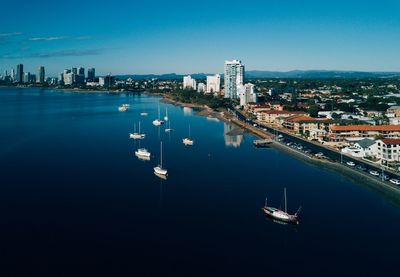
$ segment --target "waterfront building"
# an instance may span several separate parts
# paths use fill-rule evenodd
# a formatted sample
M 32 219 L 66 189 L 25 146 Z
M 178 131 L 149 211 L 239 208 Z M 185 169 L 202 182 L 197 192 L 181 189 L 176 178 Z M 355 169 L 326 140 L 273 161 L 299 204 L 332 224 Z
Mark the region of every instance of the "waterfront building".
M 218 74 L 211 76 L 207 76 L 207 85 L 206 92 L 209 93 L 216 93 L 220 92 L 221 82 L 221 76 Z
M 400 160 L 400 139 L 396 138 L 397 139 L 389 139 L 385 138 L 387 139 L 381 139 L 376 141 L 377 145 L 377 158 L 381 160 L 381 164 L 384 165 L 391 167 L 398 167 Z
M 99 78 L 99 82 L 98 84 L 102 87 L 108 87 L 112 86 L 115 82 L 115 78 L 113 76 L 107 75 L 108 76 L 100 77 Z
M 23 83 L 29 83 L 30 79 L 30 73 L 29 72 L 25 72 L 23 76 Z
M 206 85 L 203 83 L 199 83 L 197 86 L 197 91 L 200 93 L 204 93 L 206 90 Z
M 16 79 L 15 71 L 13 67 L 11 70 L 10 78 L 11 76 L 11 81 L 15 81 Z
M 257 103 L 257 95 L 255 91 L 255 87 L 253 84 L 249 83 L 245 85 L 240 85 L 238 88 L 239 90 L 240 106 L 244 106 L 243 107 L 249 104 L 250 103 Z
M 335 141 L 339 142 L 350 138 L 354 140 L 358 138 L 375 138 L 379 137 L 390 138 L 400 138 L 400 125 L 376 125 L 378 126 L 370 125 L 349 125 L 345 126 L 337 125 L 330 126 L 329 137 L 330 141 Z
M 282 125 L 284 119 L 289 117 L 292 116 L 309 116 L 309 114 L 303 111 L 286 111 L 271 110 L 267 111 L 261 111 L 257 113 L 256 112 L 257 119 L 259 122 L 279 126 L 277 125 Z
M 183 78 L 183 89 L 189 89 L 196 90 L 196 80 L 194 79 L 189 75 Z
M 225 64 L 224 74 L 225 72 L 224 78 L 225 98 L 235 99 L 239 98 L 238 89 L 244 82 L 244 70 L 245 72 L 244 65 L 238 60 L 234 60 L 232 61 L 226 61 Z
M 77 74 L 81 76 L 85 77 L 85 69 L 83 67 L 79 67 L 78 69 L 78 73 Z
M 328 128 L 333 124 L 335 124 L 335 122 L 336 121 L 322 118 L 313 118 L 309 116 L 300 115 L 293 115 L 295 116 L 288 117 L 283 119 L 282 127 L 283 125 L 283 127 L 293 131 L 295 133 L 300 135 L 304 135 L 308 137 L 309 137 L 312 131 L 319 130 L 324 130 Z
M 17 67 L 16 78 L 16 82 L 19 83 L 23 83 L 24 79 L 24 77 L 23 64 L 18 64 Z
M 377 156 L 378 145 L 375 141 L 375 140 L 367 138 L 358 141 L 353 144 L 342 149 L 341 148 L 341 152 L 344 154 L 350 155 L 354 157 L 361 158 L 373 157 Z
M 74 75 L 75 75 L 71 70 L 67 69 L 65 71 L 64 69 L 63 77 L 63 81 L 64 85 L 73 85 L 74 81 Z
M 44 66 L 40 66 L 38 69 L 38 77 L 37 82 L 42 84 L 45 83 L 45 68 Z
M 94 82 L 95 80 L 95 68 L 89 68 L 87 74 L 87 81 L 90 82 Z

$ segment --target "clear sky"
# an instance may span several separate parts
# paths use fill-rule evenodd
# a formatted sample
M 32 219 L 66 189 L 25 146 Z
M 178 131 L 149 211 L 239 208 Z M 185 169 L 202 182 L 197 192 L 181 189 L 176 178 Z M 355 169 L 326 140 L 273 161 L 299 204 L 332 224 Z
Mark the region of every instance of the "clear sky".
M 122 1 L 80 0 L 57 1 L 49 0 L 22 0 L 16 1 L 0 0 L 0 68 L 2 72 L 20 63 L 24 63 L 26 71 L 36 72 L 38 65 L 44 65 L 49 75 L 56 75 L 65 68 L 76 67 L 95 67 L 99 75 L 109 72 L 113 74 L 130 73 L 136 74 L 153 73 L 191 73 L 204 72 L 208 73 L 223 72 L 223 62 L 228 59 L 241 59 L 249 70 L 269 70 L 320 69 L 378 71 L 400 71 L 400 0 L 346 0 L 260 0 L 178 1 L 126 0 Z

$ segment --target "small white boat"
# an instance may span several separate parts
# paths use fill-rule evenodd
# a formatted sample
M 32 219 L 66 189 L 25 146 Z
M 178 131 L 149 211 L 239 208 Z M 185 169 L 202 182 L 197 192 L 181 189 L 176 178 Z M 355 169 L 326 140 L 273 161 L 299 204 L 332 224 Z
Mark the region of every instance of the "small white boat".
M 156 119 L 152 122 L 154 124 L 152 125 L 159 126 L 161 125 L 164 124 L 164 121 L 160 119 L 160 106 L 158 106 L 158 118 Z
M 139 149 L 135 151 L 135 155 L 139 157 L 143 157 L 150 158 L 151 154 L 146 148 L 139 148 Z
M 165 132 L 169 133 L 173 131 L 173 129 L 171 127 L 171 121 L 169 121 L 168 124 L 169 124 L 168 128 L 165 129 Z
M 141 128 L 141 124 L 139 121 L 139 132 L 136 132 L 136 125 L 134 125 L 134 133 L 130 133 L 129 137 L 132 139 L 143 139 L 145 138 L 145 134 L 143 134 L 140 132 Z
M 355 162 L 349 161 L 345 163 L 348 164 L 346 165 L 353 167 L 357 164 L 353 163 Z
M 167 121 L 168 121 L 169 117 L 168 119 L 168 111 L 166 107 L 166 115 L 164 116 L 164 120 Z
M 139 114 L 144 117 L 144 116 L 148 116 L 148 113 L 147 112 L 143 112 Z
M 193 146 L 194 145 L 194 141 L 188 138 L 184 138 L 182 141 L 184 145 L 189 146 Z
M 298 224 L 298 214 L 300 213 L 301 207 L 299 207 L 298 211 L 293 215 L 289 214 L 287 211 L 287 203 L 286 192 L 286 188 L 284 188 L 284 190 L 285 210 L 283 211 L 279 209 L 273 207 L 269 207 L 267 204 L 267 197 L 265 201 L 265 206 L 262 208 L 263 212 L 274 219 L 285 222 L 290 223 Z
M 122 104 L 122 105 L 118 107 L 118 111 L 121 112 L 126 112 L 129 108 L 129 104 Z
M 400 186 L 400 180 L 396 179 L 393 178 L 393 179 L 388 180 L 393 184 L 398 185 L 396 186 Z
M 166 169 L 164 167 L 163 169 L 162 163 L 163 159 L 162 161 L 162 142 L 160 142 L 160 165 L 157 165 L 159 166 L 152 168 L 154 169 L 154 173 L 158 176 L 158 175 L 163 176 L 167 176 L 168 173 Z
M 182 141 L 185 146 L 193 146 L 194 144 L 194 140 L 191 139 L 190 136 L 191 131 L 190 126 L 189 124 L 189 136 L 187 138 L 183 138 Z

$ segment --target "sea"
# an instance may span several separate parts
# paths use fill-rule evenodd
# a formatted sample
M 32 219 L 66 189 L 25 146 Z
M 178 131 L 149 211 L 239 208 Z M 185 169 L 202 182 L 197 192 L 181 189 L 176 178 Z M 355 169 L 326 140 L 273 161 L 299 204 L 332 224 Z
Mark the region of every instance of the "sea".
M 289 276 L 375 276 L 396 274 L 400 260 L 400 198 L 392 192 L 386 192 L 377 185 L 334 169 L 316 164 L 277 148 L 257 149 L 252 144 L 255 136 L 250 133 L 230 132 L 238 127 L 219 120 L 198 115 L 196 110 L 166 103 L 161 98 L 143 94 L 139 95 L 95 93 L 82 93 L 36 88 L 0 88 L 0 276 Z M 302 206 L 298 225 L 282 224 L 267 217 L 261 210 L 267 198 L 269 206 L 282 207 L 284 187 L 287 191 L 287 209 L 293 214 Z M 160 163 L 160 142 L 163 146 L 163 165 L 168 171 L 168 177 L 164 180 L 154 174 L 153 168 Z M 149 161 L 139 160 L 134 151 L 143 146 L 152 153 Z M 129 134 L 138 129 L 139 123 L 146 138 L 140 141 L 129 139 Z M 158 117 L 158 109 L 162 119 L 168 112 L 168 121 L 158 128 L 151 122 Z M 195 144 L 191 147 L 183 146 L 182 139 L 190 135 Z M 118 106 L 130 103 L 129 111 L 119 113 Z M 164 131 L 169 125 L 174 131 L 169 134 Z

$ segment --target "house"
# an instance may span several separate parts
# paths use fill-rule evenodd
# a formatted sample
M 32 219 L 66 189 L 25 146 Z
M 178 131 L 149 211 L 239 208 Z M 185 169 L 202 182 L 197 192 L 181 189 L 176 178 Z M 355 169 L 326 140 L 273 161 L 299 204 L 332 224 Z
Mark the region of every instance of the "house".
M 376 157 L 378 153 L 377 152 L 378 148 L 377 143 L 372 139 L 366 138 L 359 141 L 358 141 L 351 146 L 343 148 L 341 151 L 344 154 L 348 154 L 352 156 L 360 158 L 371 157 Z
M 392 106 L 387 109 L 387 113 L 388 117 L 400 117 L 400 106 Z M 389 113 L 390 115 L 390 116 L 388 115 Z

